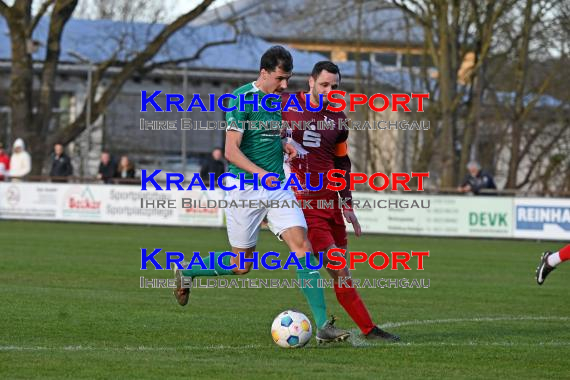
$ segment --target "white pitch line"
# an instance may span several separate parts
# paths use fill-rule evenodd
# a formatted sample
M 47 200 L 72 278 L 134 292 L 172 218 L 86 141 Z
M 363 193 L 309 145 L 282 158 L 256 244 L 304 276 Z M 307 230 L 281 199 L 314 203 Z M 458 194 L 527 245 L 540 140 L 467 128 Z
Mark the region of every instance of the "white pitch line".
M 254 349 L 267 347 L 263 345 L 249 345 L 239 346 L 217 345 L 192 346 L 172 347 L 160 347 L 138 346 L 103 347 L 84 346 L 79 345 L 77 346 L 47 347 L 48 346 L 32 346 L 28 347 L 22 346 L 0 346 L 0 351 L 111 351 L 115 352 L 119 351 L 136 352 L 158 352 L 160 351 L 167 352 L 201 350 L 233 350 Z
M 130 346 L 108 347 L 99 347 L 76 345 L 56 347 L 40 346 L 16 346 L 12 345 L 0 346 L 0 351 L 75 351 L 140 352 L 161 352 L 224 350 L 241 350 L 267 348 L 268 345 L 259 345 L 252 345 L 235 346 L 227 345 L 215 345 L 168 347 Z M 513 342 L 472 342 L 405 342 L 386 345 L 384 344 L 380 346 L 385 348 L 394 347 L 443 347 L 447 346 L 464 347 L 542 347 L 570 346 L 570 342 L 564 341 L 534 342 L 521 343 Z M 519 317 L 485 317 L 446 319 L 424 320 L 415 320 L 396 322 L 389 322 L 381 325 L 382 328 L 396 328 L 405 326 L 475 322 L 526 321 L 570 321 L 570 317 L 549 317 L 521 316 Z M 359 337 L 356 329 L 351 342 L 354 346 L 367 347 L 377 347 L 378 345 Z
M 475 322 L 488 322 L 511 321 L 570 321 L 570 317 L 547 317 L 525 316 L 521 316 L 519 317 L 486 317 L 464 318 L 445 319 L 425 320 L 416 320 L 396 322 L 388 322 L 381 325 L 382 328 L 395 328 L 405 326 L 409 326 L 433 324 L 447 324 L 452 323 Z
M 517 342 L 461 342 L 457 343 L 451 342 L 430 342 L 416 343 L 412 342 L 408 343 L 398 343 L 394 346 L 428 347 L 444 347 L 448 346 L 457 347 L 475 347 L 479 346 L 484 347 L 536 347 L 553 347 L 570 346 L 570 342 L 564 341 L 552 341 L 548 342 L 527 342 L 523 343 Z
M 217 346 L 185 346 L 176 348 L 170 347 L 127 346 L 123 347 L 103 347 L 81 346 L 70 346 L 58 347 L 36 346 L 27 347 L 17 346 L 0 346 L 0 351 L 25 352 L 57 351 L 70 352 L 158 352 L 197 351 L 220 350 L 240 350 L 269 348 L 269 345 L 256 345 L 234 346 L 219 345 Z M 412 342 L 405 343 L 383 344 L 378 344 L 360 339 L 363 341 L 350 341 L 356 347 L 377 347 L 390 348 L 413 347 L 570 347 L 570 342 L 559 341 L 523 343 L 515 342 L 423 342 L 416 343 Z

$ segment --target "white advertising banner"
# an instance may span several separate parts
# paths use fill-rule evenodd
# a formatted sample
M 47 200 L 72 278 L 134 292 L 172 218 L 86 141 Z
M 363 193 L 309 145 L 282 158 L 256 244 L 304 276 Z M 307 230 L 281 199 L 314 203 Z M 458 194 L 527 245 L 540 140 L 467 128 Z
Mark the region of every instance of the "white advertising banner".
M 448 196 L 426 195 L 388 195 L 365 193 L 354 193 L 353 197 L 355 204 L 356 213 L 359 218 L 363 231 L 383 233 L 414 235 L 443 236 L 488 237 L 500 237 L 505 238 L 512 237 L 513 229 L 513 198 L 490 197 Z
M 216 207 L 207 209 L 206 199 L 222 199 L 224 195 L 223 191 L 191 192 L 157 191 L 141 191 L 138 186 L 91 184 L 12 183 L 0 183 L 0 219 L 22 219 L 117 223 L 171 225 L 208 226 L 224 226 L 223 210 Z M 195 208 L 182 208 L 182 198 L 191 198 L 198 201 Z
M 549 239 L 563 240 L 570 243 L 570 199 L 529 198 L 516 198 L 514 201 L 515 215 L 515 227 L 514 236 L 518 238 Z
M 6 182 L 0 184 L 0 218 L 5 219 L 22 219 L 45 220 L 51 220 L 58 219 L 61 214 L 58 206 L 63 188 L 60 184 L 40 183 L 28 183 Z
M 570 243 L 570 198 L 524 198 L 481 196 L 452 196 L 434 195 L 366 193 L 354 192 L 353 196 L 355 211 L 365 233 L 378 233 L 429 236 L 519 238 L 562 240 Z M 218 207 L 218 201 L 224 198 L 224 191 L 141 191 L 139 186 L 122 185 L 3 182 L 0 186 L 0 219 L 60 220 L 67 221 L 160 225 L 224 226 L 224 210 Z

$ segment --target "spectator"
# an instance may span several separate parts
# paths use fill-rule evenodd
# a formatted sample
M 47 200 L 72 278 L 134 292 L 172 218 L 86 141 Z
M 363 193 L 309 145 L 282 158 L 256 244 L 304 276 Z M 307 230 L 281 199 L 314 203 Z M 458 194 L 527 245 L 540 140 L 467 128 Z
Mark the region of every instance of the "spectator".
M 31 172 L 31 157 L 29 153 L 25 150 L 25 146 L 24 142 L 21 138 L 17 138 L 13 145 L 12 155 L 10 159 L 10 176 L 13 181 L 21 181 L 25 176 Z
M 488 173 L 482 170 L 478 162 L 472 161 L 466 166 L 469 172 L 466 176 L 461 186 L 458 187 L 458 191 L 464 193 L 471 192 L 476 195 L 481 195 L 480 191 L 484 189 L 497 189 L 493 177 Z M 484 192 L 483 195 L 487 194 L 488 195 L 497 194 L 495 193 Z
M 62 144 L 56 143 L 54 146 L 54 152 L 52 158 L 52 165 L 50 173 L 50 177 L 67 177 L 73 175 L 73 169 L 70 158 L 65 153 Z M 51 180 L 54 182 L 67 182 L 67 178 L 56 178 Z
M 117 170 L 117 174 L 119 178 L 124 179 L 131 179 L 135 178 L 135 170 L 134 165 L 130 162 L 129 157 L 125 155 L 121 157 Z
M 222 158 L 223 157 L 222 148 L 216 148 L 212 151 L 211 155 L 202 166 L 200 171 L 200 175 L 204 182 L 209 184 L 209 173 L 211 172 L 215 173 L 215 180 L 217 181 L 218 177 L 226 171 L 225 163 Z
M 101 158 L 97 176 L 97 178 L 103 180 L 104 183 L 112 183 L 112 179 L 116 176 L 116 166 L 112 160 L 109 153 L 104 150 L 101 155 Z
M 3 145 L 4 144 L 0 143 L 0 181 L 4 181 L 9 172 L 10 164 L 10 159 L 9 157 L 4 150 Z

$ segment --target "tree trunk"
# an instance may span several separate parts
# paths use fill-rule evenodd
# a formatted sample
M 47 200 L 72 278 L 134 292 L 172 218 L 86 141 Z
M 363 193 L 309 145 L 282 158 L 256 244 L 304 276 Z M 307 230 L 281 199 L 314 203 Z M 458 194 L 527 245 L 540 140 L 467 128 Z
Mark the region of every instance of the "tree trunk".
M 515 189 L 517 186 L 517 175 L 520 163 L 520 153 L 523 128 L 522 120 L 525 109 L 524 99 L 525 95 L 525 87 L 528 71 L 528 54 L 532 25 L 532 14 L 533 0 L 527 0 L 524 12 L 524 21 L 519 55 L 517 55 L 516 74 L 517 85 L 515 99 L 514 112 L 511 124 L 511 139 L 509 168 L 507 178 L 506 189 Z
M 455 160 L 454 131 L 454 119 L 453 114 L 454 110 L 453 101 L 455 97 L 455 93 L 454 89 L 456 85 L 454 77 L 450 45 L 455 42 L 450 40 L 447 16 L 448 18 L 448 8 L 446 3 L 442 2 L 438 10 L 439 44 L 439 67 L 438 67 L 440 78 L 439 82 L 440 86 L 440 100 L 442 119 L 442 128 L 441 141 L 439 145 L 441 148 L 441 187 L 451 187 L 456 185 Z
M 52 110 L 55 90 L 55 81 L 61 48 L 61 39 L 65 25 L 68 21 L 77 5 L 77 0 L 70 0 L 66 1 L 56 1 L 50 21 L 48 39 L 46 49 L 46 56 L 43 63 L 41 82 L 39 91 L 38 108 L 39 112 L 34 119 L 33 130 L 34 135 L 41 137 L 38 142 L 39 146 L 34 148 L 34 154 L 33 159 L 40 165 L 34 165 L 32 169 L 34 174 L 41 174 L 42 164 L 51 148 L 47 143 L 49 125 L 52 120 Z
M 12 125 L 12 139 L 23 138 L 27 146 L 31 146 L 31 139 L 33 135 L 31 128 L 33 120 L 32 112 L 33 108 L 32 95 L 33 73 L 32 58 L 28 51 L 28 44 L 29 40 L 26 31 L 31 19 L 31 2 L 20 1 L 16 3 L 6 15 L 6 19 L 10 30 L 11 50 L 12 57 L 10 91 L 10 101 Z

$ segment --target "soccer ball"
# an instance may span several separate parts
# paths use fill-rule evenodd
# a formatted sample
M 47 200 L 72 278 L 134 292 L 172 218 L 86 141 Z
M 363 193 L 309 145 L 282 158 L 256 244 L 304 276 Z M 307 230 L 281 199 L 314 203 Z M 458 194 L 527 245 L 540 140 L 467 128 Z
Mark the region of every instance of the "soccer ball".
M 312 335 L 312 326 L 307 316 L 299 311 L 288 310 L 279 314 L 274 320 L 271 327 L 271 334 L 274 341 L 278 346 L 285 348 L 300 348 L 306 345 L 309 341 Z

